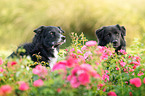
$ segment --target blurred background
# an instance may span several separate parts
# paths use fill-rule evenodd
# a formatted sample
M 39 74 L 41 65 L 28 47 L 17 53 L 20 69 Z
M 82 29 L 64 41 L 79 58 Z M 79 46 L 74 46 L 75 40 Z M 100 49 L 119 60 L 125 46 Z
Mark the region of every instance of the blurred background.
M 0 50 L 15 50 L 17 46 L 23 43 L 30 42 L 35 34 L 34 34 L 33 30 L 37 28 L 42 25 L 49 26 L 60 26 L 64 31 L 65 29 L 65 34 L 64 34 L 67 38 L 67 42 L 60 48 L 64 48 L 70 45 L 71 41 L 70 36 L 71 32 L 76 32 L 79 34 L 84 33 L 87 39 L 92 40 L 97 40 L 95 33 L 95 30 L 103 26 L 114 25 L 119 24 L 126 27 L 127 32 L 126 39 L 127 43 L 127 47 L 129 47 L 132 43 L 134 39 L 135 38 L 139 38 L 139 40 L 143 43 L 145 43 L 145 0 L 0 0 Z

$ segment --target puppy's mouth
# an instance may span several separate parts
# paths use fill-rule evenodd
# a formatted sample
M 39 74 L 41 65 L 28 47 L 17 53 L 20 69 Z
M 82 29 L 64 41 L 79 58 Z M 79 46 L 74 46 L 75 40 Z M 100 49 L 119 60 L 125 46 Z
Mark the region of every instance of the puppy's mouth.
M 114 49 L 115 48 L 119 47 L 119 45 L 113 44 Z
M 57 47 L 61 45 L 67 41 L 65 40 L 61 40 L 61 42 L 58 42 L 52 45 L 54 46 L 51 47 Z

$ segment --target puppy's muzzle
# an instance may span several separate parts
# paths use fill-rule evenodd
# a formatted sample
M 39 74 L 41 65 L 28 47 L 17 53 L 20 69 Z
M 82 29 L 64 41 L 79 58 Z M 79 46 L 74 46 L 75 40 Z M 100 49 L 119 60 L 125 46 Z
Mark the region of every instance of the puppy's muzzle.
M 118 40 L 114 40 L 112 41 L 113 45 L 114 48 L 118 47 Z
M 112 43 L 115 44 L 119 41 L 117 40 L 113 40 Z

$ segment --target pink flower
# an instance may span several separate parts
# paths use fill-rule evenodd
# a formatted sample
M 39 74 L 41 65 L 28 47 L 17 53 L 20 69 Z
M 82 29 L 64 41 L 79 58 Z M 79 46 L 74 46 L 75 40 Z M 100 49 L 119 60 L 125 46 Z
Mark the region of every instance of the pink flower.
M 104 93 L 106 90 L 106 88 L 104 88 L 103 91 Z
M 32 70 L 33 74 L 35 74 L 43 78 L 46 76 L 48 71 L 45 66 L 39 65 L 38 65 Z
M 1 74 L 4 70 L 1 66 L 0 69 Z
M 140 63 L 135 61 L 134 61 L 129 64 L 132 64 L 139 65 L 140 67 Z
M 135 87 L 140 87 L 141 86 L 141 82 L 140 78 L 132 78 L 134 79 L 130 79 L 130 84 L 137 86 Z
M 65 49 L 65 51 L 68 51 L 68 49 Z
M 128 81 L 125 81 L 126 84 L 128 84 Z
M 133 96 L 132 92 L 129 92 L 129 96 Z
M 133 72 L 134 70 L 135 69 L 131 69 L 129 66 L 129 72 Z
M 115 92 L 110 92 L 106 95 L 109 96 L 117 96 Z
M 79 74 L 80 68 L 81 70 L 80 66 L 76 65 L 78 66 L 74 66 L 76 67 L 72 70 L 72 73 L 71 71 L 72 75 L 77 75 L 78 72 Z
M 143 82 L 145 85 L 145 79 L 144 77 Z
M 78 81 L 76 76 L 73 76 L 70 82 L 72 87 L 75 88 L 79 87 L 81 83 L 79 82 Z
M 87 46 L 84 45 L 81 49 L 83 51 L 87 49 Z
M 72 52 L 76 50 L 73 48 L 69 51 Z
M 85 85 L 90 82 L 90 76 L 88 72 L 86 72 L 88 71 L 82 68 L 82 67 L 78 65 L 79 66 L 77 66 L 73 69 L 71 73 L 73 73 L 67 77 L 67 80 L 70 81 L 72 87 L 75 88 L 79 87 L 81 85 Z M 87 68 L 86 67 L 86 69 L 87 69 Z
M 33 82 L 33 86 L 38 87 L 39 87 L 43 86 L 44 82 L 40 79 L 37 80 Z
M 121 66 L 123 67 L 127 64 L 121 60 L 120 63 Z
M 90 77 L 88 73 L 84 72 L 85 73 L 81 73 L 78 78 L 79 82 L 83 85 L 84 85 L 90 82 Z
M 92 76 L 95 78 L 99 78 L 100 77 L 90 64 L 83 64 L 79 66 L 81 67 L 80 68 L 87 72 Z
M 62 70 L 66 71 L 66 65 L 67 61 L 61 61 L 57 63 L 53 66 L 52 71 L 58 70 Z
M 24 91 L 28 90 L 29 88 L 28 84 L 23 81 L 20 81 L 18 82 L 19 86 L 19 90 Z
M 68 75 L 67 80 L 70 81 L 71 81 L 72 75 Z
M 73 56 L 74 57 L 70 56 L 67 60 L 66 66 L 67 64 L 68 67 L 72 67 L 78 64 L 78 59 L 77 58 Z
M 78 59 L 79 57 L 78 62 L 85 62 L 85 60 L 84 56 L 80 55 L 78 55 Z
M 0 87 L 0 96 L 3 96 L 4 94 L 2 90 L 1 89 Z
M 4 64 L 3 63 L 3 61 L 1 57 L 0 59 L 0 65 Z
M 77 49 L 77 53 L 79 54 L 82 54 L 82 51 Z
M 18 63 L 16 61 L 12 61 L 11 64 L 11 66 L 16 65 Z
M 76 88 L 80 86 L 80 85 L 84 85 L 87 86 L 88 84 L 89 82 L 90 84 L 90 77 L 91 79 L 90 75 L 91 76 L 95 78 L 100 78 L 100 74 L 99 76 L 96 71 L 93 69 L 91 65 L 87 64 L 83 64 L 81 65 L 77 65 L 72 69 L 71 73 L 72 74 L 68 76 L 67 79 L 70 83 L 73 88 Z
M 128 53 L 126 51 L 121 49 L 120 51 L 119 49 L 119 52 L 125 55 L 126 54 Z
M 57 88 L 57 92 L 60 93 L 61 92 L 61 88 Z
M 139 56 L 135 56 L 134 58 L 133 56 L 133 60 L 136 60 L 139 64 L 141 59 Z
M 137 66 L 135 65 L 134 64 L 133 69 L 136 69 Z
M 95 41 L 88 41 L 87 43 L 86 41 L 86 46 L 91 47 L 89 46 L 94 46 L 98 43 Z
M 92 54 L 89 50 L 89 52 L 87 52 L 84 54 L 84 58 L 86 59 L 90 56 L 88 55 L 92 55 Z
M 105 50 L 107 49 L 106 45 L 105 47 L 99 46 L 97 46 L 98 51 L 97 49 L 96 53 L 99 54 L 104 54 L 105 53 L 106 55 Z
M 138 74 L 138 76 L 144 75 L 144 73 L 140 71 Z
M 15 61 L 10 61 L 12 62 L 8 62 L 7 66 L 10 67 L 16 65 L 18 63 Z
M 116 70 L 119 70 L 121 68 L 117 67 Z
M 108 58 L 108 54 L 104 53 L 103 52 L 101 58 L 100 56 L 101 60 L 107 60 Z
M 5 94 L 7 94 L 11 93 L 12 89 L 11 86 L 7 85 L 2 85 L 0 89 L 0 95 L 5 96 Z
M 100 89 L 106 84 L 99 84 L 97 85 L 98 89 Z
M 102 77 L 102 78 L 105 82 L 109 81 L 109 76 L 106 74 L 105 73 Z

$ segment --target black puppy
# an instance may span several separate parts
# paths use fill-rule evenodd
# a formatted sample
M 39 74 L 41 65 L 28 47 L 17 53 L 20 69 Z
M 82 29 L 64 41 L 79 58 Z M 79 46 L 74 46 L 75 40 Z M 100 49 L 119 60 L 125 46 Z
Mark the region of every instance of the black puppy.
M 38 61 L 38 57 L 37 59 L 36 55 L 40 55 L 42 57 L 39 60 L 39 62 L 44 61 L 49 63 L 50 64 L 45 66 L 50 66 L 52 68 L 54 63 L 58 60 L 57 59 L 58 55 L 57 55 L 59 50 L 59 46 L 65 42 L 65 36 L 64 36 L 61 34 L 65 32 L 59 27 L 49 26 L 41 26 L 33 31 L 36 33 L 34 37 L 32 42 L 31 43 L 27 43 L 22 45 L 18 47 L 17 51 L 12 53 L 9 57 L 20 56 L 25 56 L 23 55 L 30 56 L 33 61 Z M 22 47 L 27 51 L 25 52 L 20 52 L 19 54 L 18 50 Z
M 118 50 L 122 50 L 120 49 L 125 50 L 126 50 L 126 42 L 124 37 L 126 34 L 126 28 L 125 30 L 124 26 L 121 26 L 117 24 L 118 25 L 105 26 L 97 30 L 96 29 L 96 33 L 98 41 L 98 45 L 102 46 L 106 46 L 107 44 L 112 43 L 114 48 L 115 48 L 115 53 L 116 51 L 118 54 Z

